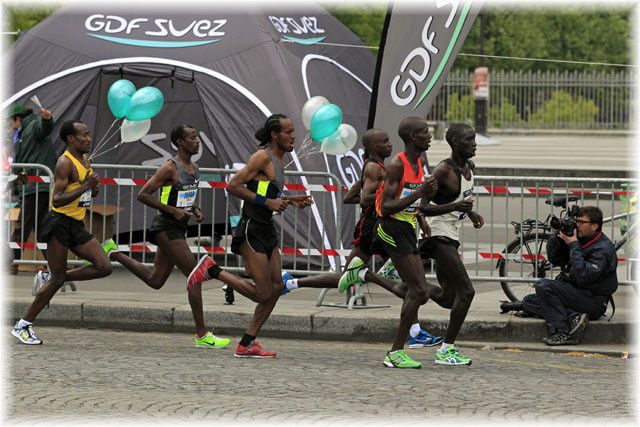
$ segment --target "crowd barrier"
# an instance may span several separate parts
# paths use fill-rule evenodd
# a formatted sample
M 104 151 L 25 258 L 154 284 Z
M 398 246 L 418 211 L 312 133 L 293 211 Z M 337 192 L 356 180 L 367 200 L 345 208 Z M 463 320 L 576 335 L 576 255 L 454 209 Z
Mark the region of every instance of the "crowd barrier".
M 569 178 L 546 178 L 522 176 L 475 176 L 474 209 L 484 216 L 485 226 L 475 230 L 469 221 L 464 221 L 460 237 L 460 253 L 473 282 L 533 283 L 537 277 L 537 262 L 542 262 L 547 252 L 543 250 L 536 254 L 510 249 L 518 241 L 523 245 L 525 232 L 541 237 L 549 215 L 562 216 L 562 208 L 544 203 L 551 196 L 566 198 L 576 196 L 578 200 L 568 204 L 593 205 L 601 208 L 607 221 L 603 231 L 615 242 L 626 236 L 629 240 L 618 251 L 620 284 L 638 283 L 634 273 L 637 260 L 637 237 L 623 234 L 634 222 L 639 181 L 632 179 Z M 336 176 L 321 172 L 291 172 L 287 171 L 285 187 L 289 192 L 311 194 L 316 202 L 310 210 L 289 209 L 274 218 L 280 236 L 283 267 L 299 275 L 316 274 L 339 269 L 350 251 L 350 246 L 341 244 L 343 234 L 352 232 L 354 224 L 343 224 L 343 219 L 353 223 L 353 216 L 343 217 L 342 197 L 345 190 Z M 89 211 L 86 221 L 87 226 L 100 241 L 114 236 L 120 250 L 148 265 L 152 265 L 156 247 L 146 241 L 146 231 L 157 212 L 136 201 L 136 194 L 157 168 L 153 166 L 96 164 L 92 166 L 101 178 L 100 192 Z M 188 239 L 191 249 L 196 256 L 206 253 L 213 255 L 223 268 L 238 272 L 244 272 L 241 259 L 230 252 L 231 237 L 238 218 L 240 203 L 235 197 L 228 197 L 226 186 L 229 178 L 236 170 L 201 168 L 199 200 L 206 219 L 201 225 L 191 225 Z M 18 184 L 14 198 L 8 198 L 5 190 L 5 206 L 10 208 L 4 217 L 7 236 L 11 236 L 14 227 L 21 227 L 21 217 L 16 211 L 26 196 Z M 29 184 L 51 187 L 53 175 L 45 166 L 27 164 L 12 164 L 13 171 L 29 169 Z M 9 243 L 10 248 L 33 249 L 37 244 L 22 237 Z M 30 254 L 14 263 L 45 265 L 33 250 Z M 427 264 L 427 279 L 435 279 L 435 269 Z M 38 243 L 37 249 L 46 249 L 46 244 Z M 78 264 L 81 260 L 73 258 L 68 262 Z M 539 239 L 535 238 L 528 243 L 539 244 Z M 552 270 L 545 273 L 548 277 L 556 272 Z M 380 260 L 374 259 L 374 264 L 381 265 Z M 317 225 L 318 219 L 322 221 L 323 227 Z

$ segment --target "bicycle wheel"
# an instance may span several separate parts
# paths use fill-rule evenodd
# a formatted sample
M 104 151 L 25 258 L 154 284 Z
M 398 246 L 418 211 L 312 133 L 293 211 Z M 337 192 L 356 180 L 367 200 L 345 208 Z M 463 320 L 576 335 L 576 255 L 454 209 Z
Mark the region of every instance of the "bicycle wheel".
M 504 258 L 498 262 L 499 274 L 502 277 L 535 278 L 543 278 L 548 276 L 552 267 L 547 258 L 546 249 L 547 242 L 549 235 L 545 233 L 532 233 L 515 239 L 508 244 L 506 249 L 503 253 Z M 534 292 L 533 282 L 517 282 L 501 281 L 501 286 L 506 296 L 512 301 L 519 301 L 526 295 Z

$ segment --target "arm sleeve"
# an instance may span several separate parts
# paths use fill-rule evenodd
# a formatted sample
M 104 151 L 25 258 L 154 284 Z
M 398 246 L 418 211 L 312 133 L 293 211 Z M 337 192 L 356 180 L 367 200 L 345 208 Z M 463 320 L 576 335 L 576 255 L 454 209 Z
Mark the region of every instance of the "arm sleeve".
M 54 122 L 53 118 L 47 119 L 42 118 L 35 121 L 34 126 L 34 134 L 36 138 L 36 141 L 40 141 L 47 137 L 53 130 Z
M 602 277 L 608 272 L 607 266 L 609 265 L 607 254 L 605 248 L 600 248 L 590 253 L 587 259 L 578 242 L 572 242 L 569 247 L 570 253 L 570 259 L 571 267 L 570 276 L 573 280 L 574 285 L 578 288 L 583 289 L 590 289 L 599 282 Z
M 552 265 L 559 266 L 566 265 L 569 261 L 569 251 L 567 246 L 556 234 L 551 234 L 547 243 L 547 254 L 548 258 Z

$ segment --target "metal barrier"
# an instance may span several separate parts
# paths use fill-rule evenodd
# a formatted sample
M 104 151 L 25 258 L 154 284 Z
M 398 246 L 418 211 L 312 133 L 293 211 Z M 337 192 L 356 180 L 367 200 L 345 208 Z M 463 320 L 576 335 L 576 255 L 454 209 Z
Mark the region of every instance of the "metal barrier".
M 538 277 L 526 262 L 526 254 L 509 249 L 525 240 L 514 228 L 529 225 L 529 232 L 542 236 L 548 215 L 560 216 L 560 208 L 545 204 L 545 200 L 551 195 L 578 196 L 580 205 L 590 204 L 600 207 L 608 220 L 603 232 L 613 241 L 621 239 L 620 219 L 630 223 L 634 220 L 628 209 L 628 198 L 638 194 L 639 181 L 631 179 L 570 178 L 545 178 L 522 176 L 475 176 L 475 209 L 483 215 L 486 225 L 479 230 L 473 229 L 468 221 L 463 222 L 460 252 L 473 282 L 533 283 Z M 278 225 L 286 224 L 290 231 L 287 236 L 283 227 L 279 226 L 283 266 L 292 273 L 306 275 L 338 270 L 351 248 L 341 248 L 341 227 L 337 226 L 332 239 L 324 227 L 313 240 L 316 225 L 310 217 L 333 218 L 333 224 L 342 225 L 342 188 L 336 175 L 320 172 L 285 172 L 288 179 L 304 178 L 303 183 L 285 183 L 286 190 L 312 193 L 316 202 L 311 213 L 292 208 L 274 218 Z M 151 166 L 97 164 L 92 166 L 101 177 L 101 192 L 96 198 L 86 221 L 90 229 L 100 241 L 115 235 L 120 250 L 148 265 L 152 265 L 152 255 L 158 248 L 146 242 L 146 231 L 156 211 L 134 200 L 137 191 L 158 168 Z M 202 168 L 199 199 L 207 224 L 190 226 L 190 246 L 195 255 L 211 253 L 226 270 L 243 272 L 242 260 L 230 252 L 231 237 L 239 211 L 239 199 L 227 197 L 225 190 L 229 176 L 237 171 L 229 169 Z M 619 250 L 619 280 L 622 285 L 639 284 L 633 273 L 639 256 L 631 253 L 628 245 Z M 26 164 L 12 164 L 13 169 L 28 168 L 39 172 L 29 177 L 29 183 L 52 186 L 53 174 L 45 166 Z M 11 249 L 35 247 L 33 243 L 23 243 L 28 236 L 21 236 L 20 241 L 9 241 Z M 36 260 L 35 253 L 32 260 L 16 260 L 18 264 L 45 264 L 45 260 Z M 352 307 L 357 300 L 365 301 L 363 294 L 357 294 L 346 304 Z M 435 279 L 433 267 L 428 272 L 427 279 Z M 37 249 L 45 249 L 47 244 L 37 244 Z M 11 227 L 11 221 L 6 221 L 7 232 Z M 325 291 L 316 304 L 322 304 Z M 531 239 L 537 245 L 542 239 Z M 499 268 L 501 262 L 508 268 Z M 26 199 L 22 190 L 22 203 Z M 80 259 L 69 263 L 82 263 Z
M 576 204 L 599 206 L 605 218 L 604 233 L 614 242 L 623 236 L 617 221 L 621 219 L 631 220 L 631 214 L 625 211 L 625 198 L 637 194 L 639 181 L 632 179 L 566 178 L 547 178 L 520 176 L 475 176 L 475 202 L 474 209 L 483 215 L 486 224 L 480 229 L 474 229 L 468 221 L 463 222 L 460 250 L 470 276 L 475 281 L 534 283 L 537 277 L 526 258 L 526 253 L 510 250 L 524 243 L 523 232 L 528 230 L 530 235 L 543 236 L 548 230 L 543 225 L 551 214 L 560 216 L 562 208 L 544 203 L 551 196 L 577 196 Z M 630 255 L 624 246 L 618 253 L 620 283 L 624 285 L 637 284 L 637 279 L 632 277 L 633 265 L 637 260 L 637 254 Z M 500 272 L 499 263 L 507 264 L 511 261 L 517 267 Z M 531 238 L 530 243 L 539 244 L 543 239 Z M 523 230 L 518 234 L 514 233 L 517 226 Z M 432 269 L 428 278 L 436 278 Z M 560 270 L 552 270 L 546 274 L 554 274 Z M 542 257 L 547 255 L 543 247 Z
M 341 243 L 341 227 L 336 227 L 332 236 L 328 235 L 325 228 L 319 229 L 309 218 L 330 219 L 329 225 L 342 224 L 342 189 L 336 176 L 328 173 L 318 172 L 286 172 L 285 176 L 291 180 L 303 181 L 285 183 L 285 189 L 294 192 L 305 192 L 313 195 L 316 204 L 304 211 L 292 208 L 274 218 L 280 237 L 283 264 L 294 274 L 312 274 L 340 267 Z M 157 211 L 149 208 L 136 200 L 137 192 L 158 168 L 153 166 L 93 164 L 92 168 L 101 178 L 100 193 L 95 197 L 85 220 L 87 227 L 100 242 L 115 236 L 120 251 L 140 260 L 143 264 L 152 265 L 152 254 L 156 252 L 157 246 L 147 243 L 146 231 Z M 190 249 L 198 256 L 205 253 L 213 255 L 222 266 L 231 271 L 244 271 L 241 258 L 230 252 L 231 236 L 238 219 L 240 199 L 227 197 L 226 190 L 227 180 L 237 170 L 227 169 L 201 168 L 199 203 L 205 215 L 204 225 L 191 225 L 189 231 Z M 36 175 L 28 178 L 39 185 L 52 182 L 52 173 L 47 177 Z M 37 260 L 17 260 L 16 264 L 46 264 L 45 260 Z M 69 260 L 69 264 L 82 264 L 82 260 Z M 291 232 L 287 235 L 282 224 L 287 224 Z M 13 167 L 31 167 L 32 165 L 13 164 Z M 11 242 L 11 247 L 19 247 L 19 243 Z M 38 244 L 38 248 L 46 249 L 46 244 Z M 317 230 L 315 240 L 312 226 Z M 32 247 L 33 243 L 21 246 Z M 303 242 L 300 236 L 306 236 Z
M 10 167 L 13 175 L 22 172 L 27 174 L 28 182 L 24 185 L 20 184 L 17 179 L 7 180 L 3 193 L 3 206 L 5 210 L 4 223 L 9 248 L 14 254 L 14 259 L 17 255 L 16 264 L 23 264 L 42 265 L 47 263 L 44 259 L 37 260 L 37 250 L 46 250 L 46 244 L 37 242 L 37 237 L 40 231 L 36 213 L 45 208 L 41 204 L 46 203 L 46 210 L 50 209 L 53 184 L 53 172 L 46 166 L 37 164 L 19 163 L 12 163 Z M 26 230 L 25 217 L 23 210 L 24 205 L 34 210 L 34 220 L 33 229 Z M 32 259 L 20 260 L 26 250 L 31 250 L 33 254 Z M 45 201 L 40 197 L 35 197 L 41 193 L 48 194 Z M 28 242 L 31 232 L 33 232 L 33 242 Z

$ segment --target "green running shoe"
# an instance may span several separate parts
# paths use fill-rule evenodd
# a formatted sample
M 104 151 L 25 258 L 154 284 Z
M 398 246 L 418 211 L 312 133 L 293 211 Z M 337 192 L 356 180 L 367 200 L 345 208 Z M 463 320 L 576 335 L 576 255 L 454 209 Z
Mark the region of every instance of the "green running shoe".
M 358 257 L 354 257 L 349 264 L 347 268 L 343 274 L 340 278 L 338 285 L 338 289 L 340 293 L 344 293 L 351 285 L 361 285 L 362 283 L 359 277 L 359 273 L 361 269 L 365 267 L 364 261 Z
M 404 350 L 397 350 L 393 352 L 388 352 L 383 362 L 384 366 L 388 367 L 403 368 L 401 369 L 409 368 L 418 369 L 422 367 L 422 363 L 415 361 L 408 356 Z
M 200 338 L 196 336 L 194 340 L 197 348 L 223 348 L 228 346 L 231 342 L 231 340 L 227 338 L 221 338 L 217 337 L 210 332 L 209 332 L 204 336 Z
M 116 243 L 115 243 L 113 239 L 109 239 L 105 241 L 104 241 L 102 245 L 102 250 L 106 253 L 108 258 L 110 258 L 110 254 L 113 252 L 118 252 L 118 247 Z
M 454 345 L 448 347 L 447 351 L 443 352 L 437 351 L 435 357 L 435 364 L 455 366 L 456 365 L 471 365 L 472 359 L 461 355 L 458 350 Z
M 400 281 L 401 279 L 391 259 L 388 259 L 384 265 L 378 270 L 377 274 L 388 279 L 396 281 Z

